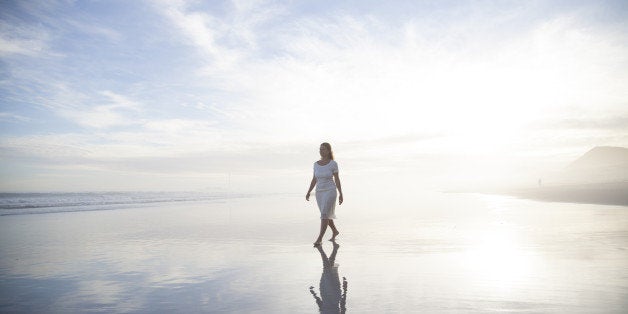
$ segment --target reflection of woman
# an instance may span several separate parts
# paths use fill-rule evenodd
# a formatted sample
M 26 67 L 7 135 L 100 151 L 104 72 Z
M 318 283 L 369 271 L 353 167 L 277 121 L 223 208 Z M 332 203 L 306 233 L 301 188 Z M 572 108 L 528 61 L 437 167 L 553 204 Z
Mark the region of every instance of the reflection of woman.
M 316 293 L 313 286 L 310 287 L 310 292 L 315 299 L 321 313 L 325 314 L 330 313 L 345 313 L 346 309 L 346 300 L 348 284 L 345 277 L 343 277 L 342 292 L 341 290 L 337 264 L 335 264 L 335 259 L 339 246 L 337 243 L 333 242 L 334 246 L 331 256 L 328 258 L 320 245 L 317 247 L 321 255 L 323 263 L 323 272 L 321 276 L 319 288 L 320 292 L 320 298 Z
M 339 193 L 339 204 L 343 203 L 343 196 L 338 171 L 338 166 L 334 159 L 332 150 L 329 143 L 321 143 L 319 151 L 321 159 L 314 163 L 314 174 L 305 199 L 309 201 L 310 193 L 316 185 L 316 198 L 317 204 L 321 213 L 321 222 L 319 235 L 314 244 L 315 247 L 321 245 L 322 238 L 328 226 L 332 229 L 333 234 L 330 241 L 334 241 L 339 232 L 334 224 L 335 214 L 336 188 Z

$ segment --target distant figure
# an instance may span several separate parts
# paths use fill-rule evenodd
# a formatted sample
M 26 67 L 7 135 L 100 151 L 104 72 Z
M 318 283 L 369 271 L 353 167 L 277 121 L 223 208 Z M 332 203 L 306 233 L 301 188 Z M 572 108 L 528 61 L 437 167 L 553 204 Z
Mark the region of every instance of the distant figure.
M 343 277 L 342 290 L 341 287 L 338 272 L 338 266 L 335 262 L 335 259 L 339 246 L 336 242 L 333 242 L 334 247 L 331 256 L 328 258 L 323 250 L 321 246 L 317 246 L 323 262 L 323 272 L 321 276 L 319 287 L 320 296 L 317 295 L 312 285 L 309 289 L 319 308 L 320 313 L 326 314 L 331 313 L 346 313 L 346 301 L 348 284 L 345 277 Z
M 321 143 L 319 151 L 321 159 L 314 163 L 314 174 L 310 186 L 306 195 L 306 200 L 309 201 L 310 193 L 316 185 L 316 201 L 321 214 L 321 219 L 320 232 L 318 237 L 314 243 L 314 246 L 320 246 L 323 237 L 328 225 L 334 231 L 330 241 L 334 241 L 339 232 L 334 224 L 335 214 L 335 204 L 337 195 L 336 188 L 339 193 L 339 205 L 343 203 L 343 196 L 338 172 L 339 172 L 337 164 L 334 159 L 330 143 Z
M 541 187 L 542 185 L 542 180 L 540 177 L 538 180 L 538 186 Z

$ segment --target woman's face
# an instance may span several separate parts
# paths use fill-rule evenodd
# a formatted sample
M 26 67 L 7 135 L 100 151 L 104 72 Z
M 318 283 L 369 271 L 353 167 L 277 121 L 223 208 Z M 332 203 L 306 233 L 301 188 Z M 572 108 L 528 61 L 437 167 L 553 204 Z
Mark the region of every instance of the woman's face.
M 319 149 L 319 152 L 322 158 L 328 158 L 330 154 L 330 153 L 326 146 L 325 145 L 321 145 Z

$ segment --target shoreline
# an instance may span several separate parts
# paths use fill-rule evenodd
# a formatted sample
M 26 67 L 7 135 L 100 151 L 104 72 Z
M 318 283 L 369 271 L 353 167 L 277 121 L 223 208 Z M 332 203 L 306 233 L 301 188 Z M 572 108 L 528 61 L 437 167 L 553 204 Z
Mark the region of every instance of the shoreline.
M 483 191 L 476 191 L 477 193 L 499 195 L 507 195 L 523 199 L 552 202 L 605 205 L 624 206 L 628 206 L 628 182 L 618 182 L 616 183 L 582 184 L 541 186 L 533 188 L 524 188 Z

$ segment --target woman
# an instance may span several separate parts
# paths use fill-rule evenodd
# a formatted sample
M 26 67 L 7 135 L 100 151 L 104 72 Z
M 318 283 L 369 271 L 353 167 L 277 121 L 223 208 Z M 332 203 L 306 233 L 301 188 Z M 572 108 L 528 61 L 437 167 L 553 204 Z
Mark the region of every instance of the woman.
M 329 224 L 334 234 L 329 241 L 334 241 L 339 232 L 334 224 L 335 214 L 335 203 L 337 195 L 336 188 L 339 193 L 339 206 L 343 201 L 343 196 L 338 171 L 338 166 L 334 159 L 332 150 L 329 143 L 321 143 L 319 151 L 321 159 L 314 163 L 314 174 L 310 186 L 306 195 L 306 200 L 309 201 L 310 193 L 316 185 L 316 198 L 317 204 L 321 213 L 321 219 L 320 232 L 318 237 L 314 243 L 314 247 L 321 245 L 322 238 Z

